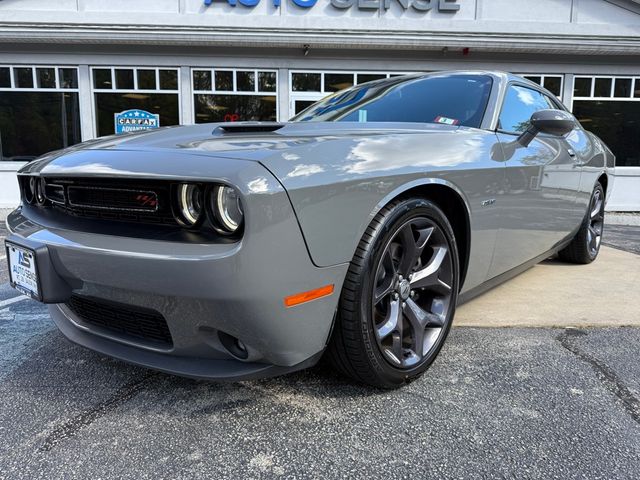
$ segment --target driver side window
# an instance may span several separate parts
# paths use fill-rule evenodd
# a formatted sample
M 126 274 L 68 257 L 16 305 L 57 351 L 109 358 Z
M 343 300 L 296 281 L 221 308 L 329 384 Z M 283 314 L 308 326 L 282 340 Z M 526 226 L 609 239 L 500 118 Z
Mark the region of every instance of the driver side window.
M 511 85 L 508 89 L 503 105 L 499 121 L 498 129 L 505 132 L 516 133 L 524 132 L 529 126 L 529 121 L 533 113 L 541 110 L 550 109 L 557 109 L 557 106 L 545 95 L 535 90 L 525 87 L 515 85 Z

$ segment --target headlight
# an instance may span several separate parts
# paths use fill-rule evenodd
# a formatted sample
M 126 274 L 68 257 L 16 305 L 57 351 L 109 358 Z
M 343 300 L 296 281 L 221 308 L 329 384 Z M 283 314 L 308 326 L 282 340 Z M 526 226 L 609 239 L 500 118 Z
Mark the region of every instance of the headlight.
M 216 186 L 211 191 L 209 198 L 210 210 L 213 216 L 213 224 L 220 233 L 229 235 L 237 232 L 242 225 L 244 216 L 241 203 L 240 196 L 234 188 L 226 186 Z
M 37 180 L 35 177 L 31 177 L 23 182 L 24 192 L 25 201 L 29 204 L 33 204 L 35 200 Z
M 35 180 L 35 199 L 39 206 L 44 204 L 46 200 L 45 191 L 45 183 L 44 179 L 39 179 L 32 178 L 31 180 Z
M 176 191 L 177 201 L 177 210 L 176 215 L 180 223 L 187 227 L 194 227 L 200 224 L 204 218 L 203 199 L 203 192 L 201 187 L 196 184 L 188 184 L 179 184 Z

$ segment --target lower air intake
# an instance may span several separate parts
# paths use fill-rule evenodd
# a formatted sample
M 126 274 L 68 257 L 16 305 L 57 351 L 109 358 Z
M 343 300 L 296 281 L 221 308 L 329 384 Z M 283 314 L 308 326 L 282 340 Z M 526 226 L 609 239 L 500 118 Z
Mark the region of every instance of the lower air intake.
M 140 342 L 163 348 L 169 348 L 173 346 L 172 338 L 166 322 L 163 316 L 154 310 L 101 300 L 77 295 L 73 295 L 65 305 L 86 324 L 103 330 L 107 333 L 114 334 L 128 340 Z

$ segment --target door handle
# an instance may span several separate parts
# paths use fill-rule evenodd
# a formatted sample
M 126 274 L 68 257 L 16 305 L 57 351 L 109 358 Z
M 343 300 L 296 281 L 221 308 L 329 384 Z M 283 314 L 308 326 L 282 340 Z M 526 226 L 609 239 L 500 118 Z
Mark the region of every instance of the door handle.
M 567 152 L 572 158 L 576 158 L 576 154 L 574 150 L 570 148 L 568 150 L 567 148 Z

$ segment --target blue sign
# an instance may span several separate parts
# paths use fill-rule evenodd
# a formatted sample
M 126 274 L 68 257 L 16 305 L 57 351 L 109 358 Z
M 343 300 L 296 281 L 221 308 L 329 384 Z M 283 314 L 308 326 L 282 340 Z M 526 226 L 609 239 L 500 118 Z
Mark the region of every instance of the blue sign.
M 347 10 L 352 8 L 365 11 L 370 10 L 377 10 L 383 13 L 390 9 L 392 3 L 397 3 L 399 7 L 405 11 L 411 8 L 419 12 L 425 12 L 435 9 L 442 13 L 457 13 L 460 9 L 459 0 L 394 0 L 354 0 L 329 0 L 330 5 L 335 8 L 341 10 Z M 221 3 L 226 3 L 234 8 L 239 4 L 245 7 L 253 8 L 259 4 L 261 0 L 217 0 Z M 316 5 L 318 0 L 289 0 L 294 4 L 301 8 L 309 9 Z M 275 8 L 281 7 L 282 0 L 270 0 Z M 204 6 L 211 6 L 215 0 L 204 0 Z
M 119 134 L 143 130 L 154 129 L 159 128 L 160 125 L 159 114 L 155 114 L 139 109 L 133 109 L 114 114 L 115 128 L 115 133 Z

